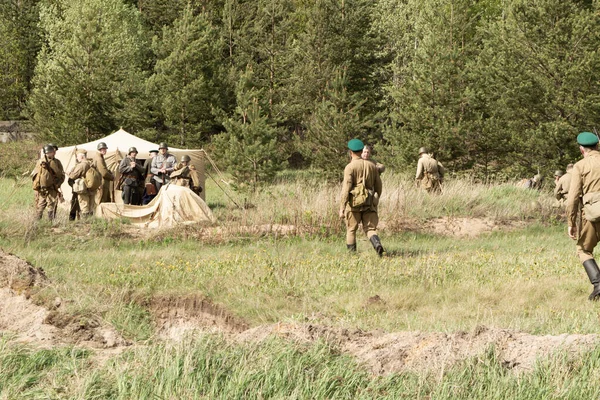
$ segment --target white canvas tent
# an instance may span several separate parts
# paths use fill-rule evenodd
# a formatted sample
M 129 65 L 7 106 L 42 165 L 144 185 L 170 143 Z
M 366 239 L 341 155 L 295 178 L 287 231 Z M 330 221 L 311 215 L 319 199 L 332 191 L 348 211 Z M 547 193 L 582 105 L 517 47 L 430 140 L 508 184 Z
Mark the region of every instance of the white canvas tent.
M 60 160 L 66 172 L 70 171 L 75 166 L 76 160 L 76 150 L 84 148 L 87 152 L 87 157 L 92 158 L 97 151 L 97 144 L 104 141 L 108 147 L 108 153 L 104 156 L 108 166 L 114 173 L 117 181 L 119 176 L 118 171 L 118 166 L 121 160 L 125 157 L 127 152 L 130 147 L 136 147 L 139 153 L 137 159 L 146 159 L 150 150 L 157 150 L 159 145 L 139 138 L 121 129 L 112 134 L 98 140 L 69 147 L 60 148 L 56 154 L 56 158 Z M 179 162 L 183 155 L 189 155 L 192 161 L 190 162 L 197 168 L 200 178 L 202 187 L 204 188 L 205 180 L 204 153 L 202 149 L 190 149 L 190 150 L 174 148 L 169 147 L 169 152 L 175 156 Z M 64 196 L 67 201 L 63 203 L 68 205 L 72 195 L 72 191 L 66 180 L 61 187 Z M 114 197 L 114 201 L 119 204 L 122 204 L 121 191 L 113 191 Z M 205 190 L 201 194 L 201 198 L 205 200 Z
M 177 186 L 173 184 L 169 184 L 162 187 L 158 195 L 147 206 L 133 206 L 121 204 L 109 203 L 103 203 L 98 206 L 96 210 L 96 216 L 100 218 L 109 219 L 126 218 L 134 225 L 142 227 L 155 228 L 160 228 L 171 227 L 178 224 L 185 224 L 207 222 L 212 223 L 215 219 L 210 209 L 200 197 L 187 187 Z

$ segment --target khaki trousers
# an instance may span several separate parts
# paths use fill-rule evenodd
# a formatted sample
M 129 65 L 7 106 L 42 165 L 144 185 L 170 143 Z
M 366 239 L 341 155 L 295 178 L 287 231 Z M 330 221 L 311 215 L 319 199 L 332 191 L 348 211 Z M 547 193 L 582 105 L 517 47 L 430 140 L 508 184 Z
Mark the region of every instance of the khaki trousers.
M 87 191 L 78 195 L 79 206 L 81 211 L 82 216 L 90 216 L 94 214 L 96 204 L 95 203 L 95 199 L 96 193 Z
M 103 179 L 103 183 L 102 184 L 98 189 L 95 195 L 95 204 L 105 203 L 112 202 L 110 189 L 111 181 L 109 181 L 105 179 Z
M 36 192 L 36 198 L 35 196 L 36 204 L 36 214 L 38 219 L 41 219 L 44 211 L 47 206 L 50 219 L 54 219 L 58 202 L 58 191 L 51 189 L 44 189 Z
M 356 243 L 356 233 L 358 229 L 359 223 L 362 223 L 362 227 L 368 238 L 377 235 L 378 215 L 376 211 L 353 211 L 349 208 L 346 208 L 345 214 L 347 231 L 346 242 L 349 245 Z
M 588 260 L 593 259 L 593 251 L 595 247 L 600 240 L 600 222 L 591 222 L 586 220 L 583 216 L 582 221 L 582 225 L 579 233 L 579 237 L 577 241 L 577 253 L 582 263 Z

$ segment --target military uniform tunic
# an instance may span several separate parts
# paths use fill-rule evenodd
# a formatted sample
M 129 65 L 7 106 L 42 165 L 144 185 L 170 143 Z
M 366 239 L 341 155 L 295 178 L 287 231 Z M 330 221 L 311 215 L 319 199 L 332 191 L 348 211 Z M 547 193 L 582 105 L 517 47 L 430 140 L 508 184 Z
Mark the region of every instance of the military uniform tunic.
M 570 189 L 571 179 L 572 175 L 570 170 L 561 177 L 559 179 L 554 190 L 554 194 L 556 199 L 560 201 L 564 201 L 567 199 L 569 190 Z
M 420 182 L 421 188 L 431 193 L 441 191 L 441 185 L 444 175 L 444 166 L 428 154 L 422 154 L 418 161 L 416 176 L 416 180 Z
M 96 193 L 98 192 L 87 189 L 82 193 L 77 193 L 79 206 L 83 217 L 93 215 L 96 205 Z M 76 180 L 81 178 L 84 179 L 87 172 L 91 167 L 91 160 L 85 160 L 85 161 L 77 163 L 73 170 L 69 173 L 69 178 L 75 181 Z
M 592 149 L 588 155 L 574 165 L 571 175 L 571 182 L 568 194 L 566 209 L 569 228 L 577 226 L 577 222 L 580 203 L 580 198 L 589 193 L 600 192 L 600 152 Z M 584 215 L 581 219 L 581 224 L 577 241 L 577 253 L 581 261 L 584 262 L 593 258 L 592 251 L 600 239 L 600 222 L 591 222 L 586 220 Z
M 94 156 L 91 162 L 91 166 L 95 167 L 99 172 L 103 179 L 102 185 L 99 187 L 98 192 L 95 199 L 97 204 L 108 202 L 112 201 L 111 197 L 110 188 L 111 182 L 114 181 L 114 174 L 108 169 L 103 153 L 97 152 Z
M 41 158 L 36 164 L 33 175 L 34 183 L 34 190 L 36 190 L 36 213 L 38 218 L 41 218 L 46 207 L 48 208 L 49 218 L 54 219 L 59 197 L 59 189 L 65 179 L 65 174 L 61 161 L 55 158 L 48 158 L 47 162 L 45 158 Z M 43 168 L 49 168 L 49 172 L 52 182 L 43 186 L 40 182 L 40 178 Z
M 379 172 L 375 164 L 369 161 L 358 158 L 353 158 L 351 162 L 345 167 L 343 184 L 341 192 L 340 210 L 344 210 L 347 230 L 347 244 L 356 244 L 356 232 L 360 223 L 362 223 L 363 229 L 369 238 L 377 234 L 378 217 L 377 208 L 377 204 L 382 192 L 382 183 Z M 372 190 L 375 194 L 375 199 L 374 204 L 360 207 L 351 207 L 352 195 L 350 192 L 354 189 L 361 179 L 364 174 L 364 184 L 367 190 Z

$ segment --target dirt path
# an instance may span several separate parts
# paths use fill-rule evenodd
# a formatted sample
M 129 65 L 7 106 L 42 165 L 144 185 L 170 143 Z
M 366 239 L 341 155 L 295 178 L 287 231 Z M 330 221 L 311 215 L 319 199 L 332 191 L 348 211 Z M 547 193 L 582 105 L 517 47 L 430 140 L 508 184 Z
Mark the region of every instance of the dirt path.
M 517 372 L 525 372 L 532 369 L 537 359 L 562 351 L 575 355 L 600 344 L 600 335 L 584 335 L 572 334 L 539 336 L 502 329 L 481 327 L 472 332 L 441 333 L 437 332 L 400 332 L 388 333 L 341 329 L 311 324 L 281 323 L 252 327 L 203 296 L 189 296 L 179 297 L 159 296 L 140 302 L 151 312 L 156 326 L 156 338 L 160 340 L 177 341 L 189 336 L 210 333 L 219 333 L 236 342 L 259 342 L 275 337 L 306 344 L 323 341 L 354 357 L 374 374 L 379 375 L 409 371 L 440 372 L 463 360 L 484 355 L 490 348 L 494 348 L 499 361 L 505 367 Z M 0 335 L 4 332 L 17 341 L 45 348 L 64 345 L 74 345 L 95 349 L 97 359 L 109 359 L 130 346 L 114 328 L 99 318 L 70 315 L 60 311 L 60 299 L 56 299 L 51 309 L 35 304 L 31 300 L 31 294 L 50 283 L 43 271 L 14 256 L 0 251 Z

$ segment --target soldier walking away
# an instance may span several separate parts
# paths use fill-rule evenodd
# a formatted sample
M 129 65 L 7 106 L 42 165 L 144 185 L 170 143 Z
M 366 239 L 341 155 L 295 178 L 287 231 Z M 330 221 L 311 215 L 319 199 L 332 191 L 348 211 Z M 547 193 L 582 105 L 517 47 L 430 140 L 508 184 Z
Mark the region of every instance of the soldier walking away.
M 527 179 L 524 181 L 523 186 L 525 189 L 536 190 L 541 190 L 544 181 L 544 177 L 543 175 L 538 173 L 539 174 L 534 175 L 533 178 Z
M 360 157 L 364 147 L 363 142 L 358 139 L 353 139 L 348 142 L 348 146 L 351 162 L 345 167 L 339 212 L 339 218 L 345 219 L 347 230 L 346 241 L 348 250 L 355 252 L 357 248 L 356 243 L 356 233 L 361 222 L 363 229 L 380 258 L 385 252 L 377 233 L 378 217 L 377 207 L 382 190 L 382 184 L 378 170 L 373 162 L 364 160 Z
M 193 164 L 190 164 L 191 160 L 190 155 L 185 155 L 181 158 L 181 162 L 176 166 L 175 171 L 170 175 L 175 185 L 188 187 L 199 196 L 203 189 L 200 184 L 200 178 L 198 172 Z
M 67 176 L 74 181 L 73 185 L 74 195 L 77 195 L 79 206 L 81 210 L 81 214 L 82 218 L 86 218 L 92 216 L 96 206 L 95 202 L 97 189 L 93 190 L 88 189 L 85 185 L 85 180 L 86 174 L 91 167 L 91 160 L 87 160 L 87 153 L 85 149 L 77 150 L 76 158 L 77 163 L 73 169 Z
M 157 190 L 154 184 L 152 171 L 151 173 L 152 159 L 158 154 L 159 150 L 151 150 L 148 157 L 145 161 L 143 166 L 145 173 L 144 171 L 145 186 L 142 200 L 142 204 L 145 205 L 149 203 L 156 195 Z
M 555 173 L 555 179 L 556 185 L 554 191 L 555 198 L 556 198 L 560 207 L 564 206 L 565 201 L 566 203 L 571 182 L 573 164 L 568 164 L 566 168 L 566 173 L 563 174 L 562 171 L 557 170 Z
M 600 238 L 600 152 L 598 152 L 598 138 L 595 134 L 588 132 L 583 132 L 576 137 L 583 158 L 573 166 L 571 181 L 566 205 L 568 224 L 568 234 L 576 243 L 577 253 L 593 287 L 593 291 L 589 296 L 589 300 L 597 300 L 600 295 L 600 271 L 592 253 Z M 582 202 L 583 208 L 580 226 L 577 230 L 577 224 L 580 202 Z
M 162 142 L 159 146 L 159 154 L 155 156 L 152 160 L 151 170 L 156 188 L 158 193 L 163 185 L 168 183 L 170 179 L 170 175 L 173 171 L 175 167 L 176 163 L 176 158 L 168 152 L 168 147 L 166 143 Z
M 136 158 L 138 151 L 134 146 L 128 149 L 128 156 L 122 160 L 119 166 L 119 171 L 121 175 L 122 188 L 121 186 L 122 193 L 122 197 L 124 204 L 141 205 L 143 187 L 144 183 L 144 169 L 141 165 L 137 163 Z
M 92 160 L 91 165 L 99 171 L 103 179 L 102 185 L 100 187 L 96 196 L 95 203 L 98 204 L 112 201 L 111 196 L 110 189 L 110 185 L 113 180 L 114 182 L 114 174 L 108 168 L 104 157 L 106 155 L 108 148 L 105 142 L 100 142 L 97 146 L 97 152 Z
M 373 146 L 369 145 L 366 145 L 363 150 L 361 157 L 362 159 L 370 161 L 375 164 L 380 174 L 381 175 L 384 171 L 385 173 L 385 166 L 371 158 L 373 151 Z
M 38 160 L 32 176 L 33 182 L 33 189 L 36 193 L 36 216 L 38 220 L 42 218 L 44 210 L 48 207 L 48 216 L 51 221 L 56 217 L 57 206 L 60 196 L 60 187 L 64 181 L 65 177 L 65 173 L 61 162 L 55 158 L 56 148 L 51 144 L 46 144 L 43 149 L 44 156 Z
M 433 158 L 429 153 L 428 149 L 422 146 L 419 150 L 419 158 L 417 166 L 416 178 L 417 184 L 423 189 L 429 193 L 441 193 L 441 186 L 443 182 L 444 174 L 444 169 L 443 165 Z

